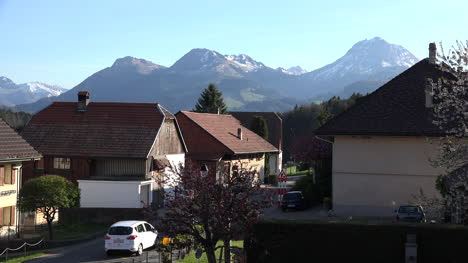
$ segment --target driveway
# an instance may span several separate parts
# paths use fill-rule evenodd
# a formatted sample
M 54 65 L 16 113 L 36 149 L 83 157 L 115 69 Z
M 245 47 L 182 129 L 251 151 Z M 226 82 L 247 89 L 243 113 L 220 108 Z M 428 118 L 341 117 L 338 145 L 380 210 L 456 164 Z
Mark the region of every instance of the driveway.
M 148 262 L 159 263 L 159 255 L 156 251 L 149 249 L 144 252 L 142 256 L 138 257 L 129 253 L 115 253 L 111 256 L 107 256 L 104 251 L 104 239 L 100 236 L 99 238 L 83 243 L 71 246 L 47 250 L 49 253 L 42 257 L 26 261 L 28 263 L 61 263 L 68 262 L 66 263 L 90 262 L 88 263 L 97 262 L 103 263 L 114 262 L 120 262 L 124 263 L 137 262 L 145 262 L 148 254 Z

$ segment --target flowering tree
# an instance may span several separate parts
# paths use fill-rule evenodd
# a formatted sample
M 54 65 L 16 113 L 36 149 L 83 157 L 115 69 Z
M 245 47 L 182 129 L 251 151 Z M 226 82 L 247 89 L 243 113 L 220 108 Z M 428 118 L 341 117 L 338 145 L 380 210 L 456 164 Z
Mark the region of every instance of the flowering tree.
M 239 163 L 239 170 L 230 175 L 225 173 L 217 179 L 208 173 L 203 171 L 195 164 L 186 164 L 186 167 L 176 174 L 176 178 L 171 178 L 175 188 L 175 193 L 167 202 L 165 214 L 160 219 L 160 228 L 166 233 L 173 235 L 182 234 L 192 236 L 198 244 L 202 246 L 210 263 L 216 263 L 215 252 L 218 241 L 222 241 L 224 245 L 224 252 L 225 262 L 230 262 L 230 242 L 233 238 L 244 236 L 258 220 L 260 215 L 260 209 L 271 206 L 271 199 L 268 191 L 260 187 L 256 181 L 256 172 L 243 169 Z
M 429 84 L 433 91 L 434 103 L 433 107 L 434 117 L 433 123 L 436 125 L 444 132 L 445 136 L 440 138 L 438 142 L 439 148 L 439 157 L 433 162 L 435 166 L 445 168 L 446 173 L 438 178 L 437 182 L 437 186 L 443 197 L 448 211 L 451 215 L 455 223 L 468 222 L 468 170 L 467 166 L 468 160 L 468 40 L 465 46 L 462 42 L 457 42 L 457 44 L 451 48 L 446 55 L 441 43 L 438 55 L 438 63 L 441 69 L 449 73 L 448 77 L 443 77 L 436 80 L 429 79 Z

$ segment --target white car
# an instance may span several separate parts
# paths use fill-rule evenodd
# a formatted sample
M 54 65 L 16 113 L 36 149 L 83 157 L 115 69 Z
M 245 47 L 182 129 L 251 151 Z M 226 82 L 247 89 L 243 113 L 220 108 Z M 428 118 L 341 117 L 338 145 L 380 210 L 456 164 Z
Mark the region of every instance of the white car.
M 156 242 L 158 233 L 152 225 L 147 222 L 143 221 L 122 221 L 112 224 L 105 237 L 105 250 L 107 254 L 114 250 L 124 250 L 134 252 L 138 255 L 141 255 L 144 249 L 154 246 Z

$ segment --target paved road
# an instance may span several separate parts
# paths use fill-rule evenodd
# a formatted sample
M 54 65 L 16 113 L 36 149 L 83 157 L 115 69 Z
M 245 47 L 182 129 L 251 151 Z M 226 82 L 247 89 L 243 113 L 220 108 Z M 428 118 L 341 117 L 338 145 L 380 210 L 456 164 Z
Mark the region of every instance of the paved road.
M 139 262 L 146 262 L 146 254 L 148 254 L 148 262 L 159 263 L 159 256 L 153 249 L 146 250 L 142 256 L 138 257 L 129 253 L 115 253 L 111 256 L 107 256 L 104 251 L 104 241 L 102 237 L 77 245 L 48 250 L 49 253 L 45 256 L 27 261 L 27 263 L 76 263 L 80 262 L 97 263 L 97 262 L 101 263 L 120 262 L 124 263 Z

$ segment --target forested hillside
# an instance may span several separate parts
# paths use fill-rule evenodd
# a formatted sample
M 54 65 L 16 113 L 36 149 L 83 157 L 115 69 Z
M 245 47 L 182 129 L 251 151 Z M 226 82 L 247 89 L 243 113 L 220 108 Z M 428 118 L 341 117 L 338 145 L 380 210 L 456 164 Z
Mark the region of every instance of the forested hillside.
M 363 97 L 361 94 L 353 94 L 347 99 L 342 99 L 339 97 L 333 97 L 328 100 L 321 103 L 312 103 L 299 106 L 296 105 L 292 110 L 282 113 L 281 116 L 283 120 L 283 142 L 284 160 L 285 162 L 290 160 L 291 152 L 291 146 L 295 140 L 309 136 L 312 136 L 313 131 L 322 125 L 328 120 L 344 111 L 351 106 L 356 103 L 356 101 Z
M 22 112 L 14 112 L 8 109 L 4 108 L 0 108 L 0 118 L 4 120 L 5 121 L 18 132 L 21 132 L 25 126 L 29 121 L 32 117 L 32 115 L 28 113 Z

